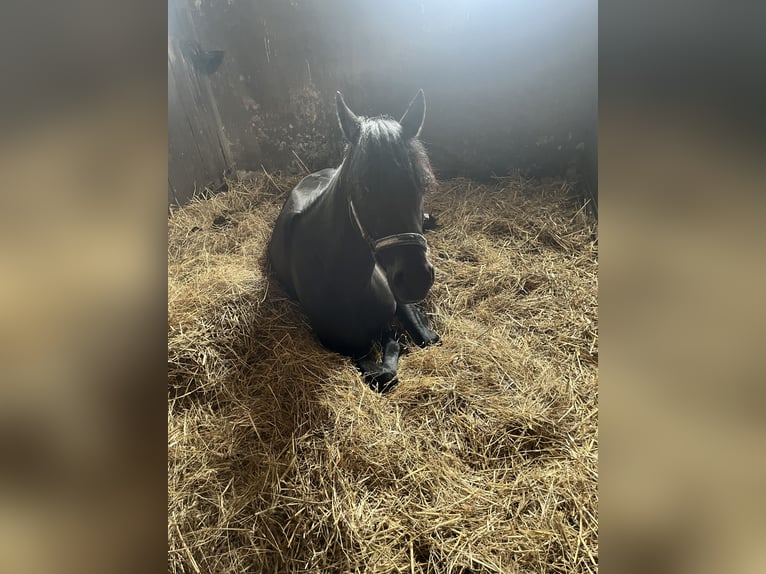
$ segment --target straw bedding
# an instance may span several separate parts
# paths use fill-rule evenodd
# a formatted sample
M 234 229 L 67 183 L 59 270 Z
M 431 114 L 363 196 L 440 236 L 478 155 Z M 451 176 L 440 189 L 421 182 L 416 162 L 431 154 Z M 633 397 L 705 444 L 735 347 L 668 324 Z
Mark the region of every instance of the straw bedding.
M 169 571 L 174 573 L 311 572 L 500 572 L 597 572 L 597 243 L 595 223 L 563 183 L 503 179 L 484 186 L 467 180 L 445 180 L 426 199 L 426 208 L 438 217 L 439 228 L 427 233 L 437 281 L 424 305 L 443 344 L 424 349 L 410 345 L 400 360 L 400 385 L 382 397 L 365 387 L 350 360 L 321 348 L 299 308 L 269 275 L 266 248 L 273 223 L 288 191 L 298 179 L 266 176 L 230 184 L 228 191 L 178 209 L 169 217 L 168 290 Z

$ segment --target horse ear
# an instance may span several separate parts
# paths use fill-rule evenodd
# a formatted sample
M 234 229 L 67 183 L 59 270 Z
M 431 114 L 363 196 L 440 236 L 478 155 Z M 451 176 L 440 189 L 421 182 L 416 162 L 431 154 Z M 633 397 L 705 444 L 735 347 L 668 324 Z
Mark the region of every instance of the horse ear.
M 349 109 L 344 100 L 342 94 L 338 91 L 336 94 L 336 105 L 339 122 L 344 136 L 349 143 L 355 143 L 359 135 L 361 122 L 357 116 Z
M 422 127 L 424 121 L 426 108 L 424 93 L 421 88 L 410 103 L 407 110 L 404 114 L 400 121 L 402 128 L 402 134 L 405 139 L 409 140 L 418 136 Z

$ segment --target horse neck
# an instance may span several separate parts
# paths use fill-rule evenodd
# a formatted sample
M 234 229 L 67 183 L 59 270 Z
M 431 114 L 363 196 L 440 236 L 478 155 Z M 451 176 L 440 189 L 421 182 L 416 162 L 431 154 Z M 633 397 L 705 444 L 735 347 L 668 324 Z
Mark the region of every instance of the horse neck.
M 346 162 L 344 160 L 324 195 L 321 208 L 328 211 L 323 215 L 329 216 L 327 220 L 332 221 L 334 228 L 329 230 L 328 237 L 329 241 L 328 250 L 335 255 L 334 262 L 337 267 L 338 279 L 351 285 L 368 281 L 375 267 L 375 261 L 369 246 L 356 227 L 351 221 L 348 202 L 349 192 L 345 175 Z

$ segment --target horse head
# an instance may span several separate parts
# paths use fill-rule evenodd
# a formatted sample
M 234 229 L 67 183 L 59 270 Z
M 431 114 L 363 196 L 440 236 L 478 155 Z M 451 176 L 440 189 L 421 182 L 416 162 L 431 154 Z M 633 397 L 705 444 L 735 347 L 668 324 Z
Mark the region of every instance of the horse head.
M 434 281 L 434 270 L 427 256 L 427 243 L 423 233 L 423 195 L 436 182 L 425 149 L 418 139 L 425 115 L 425 98 L 421 89 L 411 102 L 407 110 L 399 121 L 389 117 L 368 118 L 357 115 L 348 108 L 340 92 L 336 96 L 337 111 L 341 129 L 348 145 L 340 176 L 348 208 L 350 218 L 362 239 L 368 243 L 372 254 L 384 271 L 393 294 L 400 303 L 410 303 L 423 300 Z

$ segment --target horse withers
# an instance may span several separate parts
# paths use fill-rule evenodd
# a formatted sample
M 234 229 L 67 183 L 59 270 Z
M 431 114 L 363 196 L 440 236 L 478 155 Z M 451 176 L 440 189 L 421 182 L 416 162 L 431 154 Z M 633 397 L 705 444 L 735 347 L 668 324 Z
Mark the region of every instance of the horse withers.
M 425 98 L 422 90 L 417 93 L 400 121 L 387 117 L 367 118 L 355 115 L 348 107 L 339 91 L 335 96 L 339 123 L 347 144 L 343 161 L 339 167 L 325 169 L 306 176 L 290 193 L 276 221 L 269 247 L 269 257 L 276 276 L 288 293 L 300 303 L 321 343 L 329 349 L 352 357 L 373 390 L 384 392 L 395 386 L 400 350 L 394 327 L 395 317 L 418 345 L 425 346 L 439 341 L 439 336 L 430 329 L 427 318 L 416 304 L 425 298 L 434 281 L 434 270 L 427 256 L 427 243 L 424 235 L 423 195 L 435 182 L 425 149 L 417 139 L 425 117 Z M 379 364 L 369 357 L 376 341 L 381 342 L 382 360 Z M 433 222 L 426 214 L 425 223 Z

